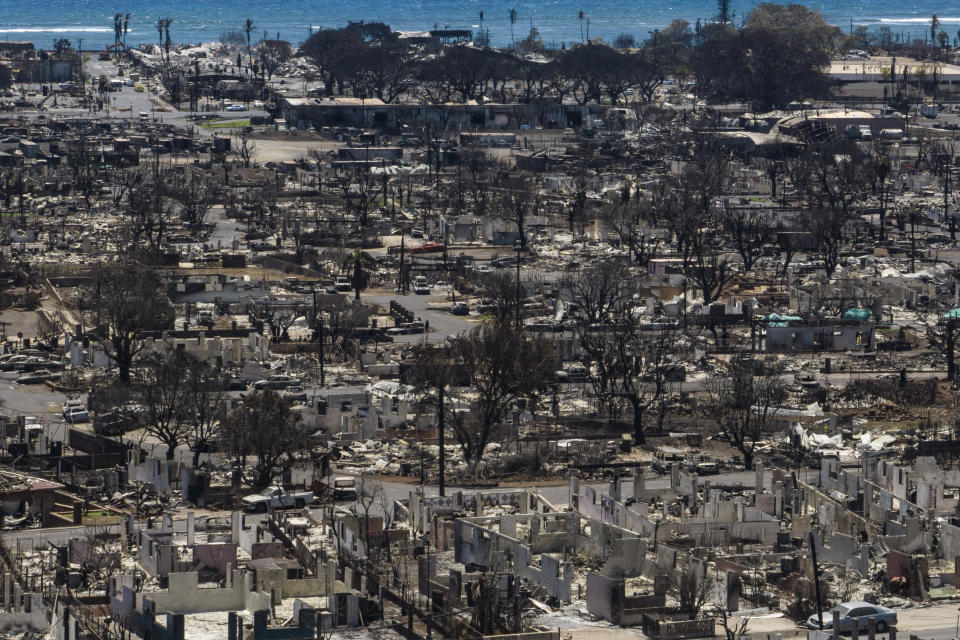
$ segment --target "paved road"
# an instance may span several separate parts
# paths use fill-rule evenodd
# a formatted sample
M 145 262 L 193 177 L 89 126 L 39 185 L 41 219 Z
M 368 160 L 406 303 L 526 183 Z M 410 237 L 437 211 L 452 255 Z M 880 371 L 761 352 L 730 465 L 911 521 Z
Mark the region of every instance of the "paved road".
M 152 119 L 185 127 L 193 126 L 187 119 L 192 113 L 176 111 L 170 112 L 154 111 L 157 105 L 151 100 L 152 96 L 148 91 L 140 92 L 135 91 L 133 87 L 124 86 L 121 90 L 109 93 L 113 108 L 110 115 L 113 117 L 137 119 L 142 112 L 151 113 Z M 103 61 L 92 58 L 85 63 L 84 68 L 94 81 L 103 75 L 113 78 L 117 76 L 118 70 L 115 64 L 111 61 Z M 262 110 L 251 110 L 240 112 L 224 111 L 204 112 L 205 115 L 214 115 L 225 118 L 246 119 L 252 116 L 265 116 L 266 112 Z M 194 131 L 201 135 L 212 135 L 213 131 L 200 127 L 194 127 Z M 125 108 L 130 107 L 130 112 L 118 112 L 115 108 Z M 97 115 L 103 117 L 102 113 Z
M 362 300 L 380 305 L 385 308 L 389 307 L 390 300 L 394 300 L 401 304 L 419 319 L 429 322 L 430 332 L 425 336 L 421 334 L 414 334 L 395 336 L 393 342 L 404 343 L 435 342 L 443 340 L 450 336 L 458 335 L 474 326 L 478 317 L 473 316 L 473 321 L 463 316 L 456 316 L 440 308 L 428 308 L 429 305 L 444 306 L 448 304 L 449 286 L 436 287 L 431 295 L 418 295 L 414 294 L 398 295 L 384 292 L 368 293 L 362 293 Z

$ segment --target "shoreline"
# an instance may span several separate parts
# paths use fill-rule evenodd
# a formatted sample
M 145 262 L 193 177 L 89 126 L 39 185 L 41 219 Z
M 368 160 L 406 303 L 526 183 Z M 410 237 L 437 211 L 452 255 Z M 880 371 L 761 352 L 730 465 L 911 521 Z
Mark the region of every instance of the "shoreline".
M 522 16 L 512 34 L 509 25 L 504 19 L 490 19 L 480 24 L 476 18 L 440 24 L 408 24 L 407 20 L 390 20 L 395 10 L 389 10 L 385 16 L 375 15 L 369 21 L 383 21 L 397 32 L 425 32 L 435 28 L 477 31 L 481 28 L 489 33 L 492 47 L 507 47 L 527 36 L 531 25 L 536 28 L 548 49 L 558 49 L 582 43 L 581 34 L 576 18 L 560 20 L 553 16 Z M 75 46 L 81 41 L 83 52 L 96 52 L 113 43 L 113 30 L 108 26 L 96 26 L 86 25 L 66 26 L 37 26 L 0 23 L 0 42 L 30 42 L 38 49 L 50 49 L 56 39 L 66 38 Z M 682 9 L 673 17 L 665 15 L 658 19 L 616 21 L 613 16 L 592 19 L 588 32 L 591 40 L 611 43 L 620 34 L 633 35 L 639 42 L 647 39 L 652 30 L 665 28 L 673 18 L 687 20 L 692 27 L 698 20 L 705 25 L 713 18 L 683 16 Z M 929 17 L 888 17 L 839 20 L 822 6 L 812 6 L 825 15 L 827 21 L 847 33 L 853 28 L 865 27 L 871 32 L 888 27 L 896 38 L 920 38 L 929 33 Z M 339 28 L 347 24 L 347 20 L 310 20 L 319 24 L 296 24 L 272 24 L 266 15 L 259 20 L 254 12 L 252 19 L 264 26 L 255 37 L 257 41 L 265 34 L 272 38 L 276 36 L 298 48 L 318 28 Z M 228 25 L 196 27 L 190 22 L 174 20 L 170 41 L 176 46 L 220 41 L 225 32 L 239 31 L 241 27 Z M 137 21 L 136 28 L 129 30 L 128 41 L 131 48 L 158 43 L 152 25 Z M 941 17 L 941 27 L 951 35 L 960 34 L 960 17 Z

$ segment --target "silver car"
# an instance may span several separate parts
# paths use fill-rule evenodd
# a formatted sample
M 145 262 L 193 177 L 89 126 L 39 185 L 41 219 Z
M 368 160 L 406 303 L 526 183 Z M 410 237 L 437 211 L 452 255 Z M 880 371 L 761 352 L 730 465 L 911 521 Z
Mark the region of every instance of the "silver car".
M 869 618 L 876 617 L 876 623 L 875 631 L 882 634 L 897 624 L 897 612 L 889 608 L 861 601 L 855 601 L 840 604 L 833 608 L 839 610 L 838 627 L 841 632 L 851 632 L 855 623 L 859 631 L 868 630 Z M 823 611 L 823 629 L 833 629 L 834 621 L 832 611 Z M 820 629 L 818 615 L 814 614 L 807 619 L 807 629 Z

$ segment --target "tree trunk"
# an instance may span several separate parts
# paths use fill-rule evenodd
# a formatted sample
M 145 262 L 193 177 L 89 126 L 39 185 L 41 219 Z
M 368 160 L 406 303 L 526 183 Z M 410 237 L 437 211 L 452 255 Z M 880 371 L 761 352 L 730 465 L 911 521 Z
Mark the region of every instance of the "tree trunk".
M 644 411 L 637 402 L 634 402 L 633 413 L 634 441 L 636 445 L 641 445 L 645 444 L 645 437 L 643 421 L 643 415 Z
M 131 357 L 124 354 L 118 353 L 115 359 L 118 369 L 118 377 L 120 382 L 124 384 L 129 384 L 130 380 Z

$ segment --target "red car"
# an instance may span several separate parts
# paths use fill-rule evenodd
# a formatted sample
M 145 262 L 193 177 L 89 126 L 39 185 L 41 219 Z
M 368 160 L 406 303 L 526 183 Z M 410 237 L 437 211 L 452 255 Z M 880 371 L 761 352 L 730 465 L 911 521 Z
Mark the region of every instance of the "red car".
M 410 251 L 412 253 L 433 253 L 442 252 L 444 249 L 444 243 L 439 243 L 431 242 L 420 246 L 411 248 Z

